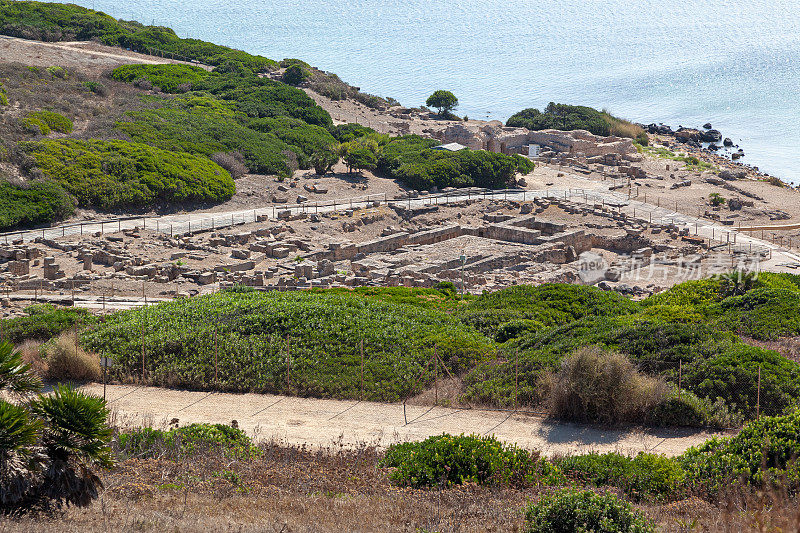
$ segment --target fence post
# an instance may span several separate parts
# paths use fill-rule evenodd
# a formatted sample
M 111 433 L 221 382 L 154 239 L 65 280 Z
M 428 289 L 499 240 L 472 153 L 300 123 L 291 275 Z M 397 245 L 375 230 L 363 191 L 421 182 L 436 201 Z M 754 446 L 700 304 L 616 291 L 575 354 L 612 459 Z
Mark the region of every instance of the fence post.
M 364 344 L 363 339 L 360 342 L 360 349 L 361 371 L 361 396 L 360 398 L 362 402 L 364 399 Z
M 435 377 L 434 386 L 435 390 L 435 405 L 438 405 L 438 355 L 437 348 L 438 347 L 434 346 L 434 355 Z
M 515 400 L 515 410 L 518 410 L 519 406 L 518 397 L 518 367 L 519 351 L 517 350 L 515 354 L 515 396 L 514 394 Z
M 761 419 L 760 418 L 760 399 L 761 377 L 761 365 L 759 365 L 758 370 L 757 393 L 757 403 L 756 407 L 757 411 L 757 420 Z
M 287 334 L 286 339 L 286 356 L 287 372 L 286 376 L 287 390 L 287 396 L 289 392 L 290 380 L 290 345 L 289 334 Z
M 682 359 L 683 358 L 679 359 L 679 394 L 682 389 Z
M 214 337 L 214 344 L 215 348 L 214 355 L 214 364 L 215 368 L 214 375 L 214 383 L 218 385 L 218 328 L 218 324 L 215 324 Z

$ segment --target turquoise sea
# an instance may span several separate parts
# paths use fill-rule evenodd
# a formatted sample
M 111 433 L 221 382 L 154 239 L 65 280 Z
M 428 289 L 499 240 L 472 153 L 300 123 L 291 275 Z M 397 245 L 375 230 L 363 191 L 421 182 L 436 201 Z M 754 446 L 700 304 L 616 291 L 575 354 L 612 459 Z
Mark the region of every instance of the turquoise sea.
M 246 2 L 210 0 L 77 0 L 77 4 L 104 11 L 116 17 L 169 26 L 179 34 L 224 44 L 276 59 L 296 56 L 368 92 L 396 98 L 405 106 L 419 106 L 434 89 L 451 89 L 460 99 L 458 114 L 478 118 L 504 118 L 525 107 L 543 107 L 550 101 L 594 106 L 632 120 L 698 127 L 709 121 L 747 152 L 743 161 L 791 182 L 800 183 L 800 2 L 779 0 L 715 1 L 644 0 L 637 2 L 614 0 L 464 0 L 460 2 L 408 0 L 401 2 L 369 0 L 253 0 Z

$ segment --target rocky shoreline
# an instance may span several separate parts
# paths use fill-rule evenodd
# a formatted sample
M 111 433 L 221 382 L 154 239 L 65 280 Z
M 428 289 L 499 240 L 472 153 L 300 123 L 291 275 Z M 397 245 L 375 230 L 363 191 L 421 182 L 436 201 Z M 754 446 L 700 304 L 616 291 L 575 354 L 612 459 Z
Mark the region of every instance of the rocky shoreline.
M 751 165 L 740 160 L 746 155 L 744 149 L 713 127 L 711 123 L 706 123 L 700 128 L 693 128 L 680 126 L 676 129 L 662 123 L 652 123 L 648 124 L 637 124 L 651 136 L 655 137 L 660 143 L 670 149 L 683 151 L 690 155 L 717 166 L 739 178 L 748 178 L 767 180 L 779 180 L 788 187 L 793 186 L 776 177 L 761 171 L 758 166 Z

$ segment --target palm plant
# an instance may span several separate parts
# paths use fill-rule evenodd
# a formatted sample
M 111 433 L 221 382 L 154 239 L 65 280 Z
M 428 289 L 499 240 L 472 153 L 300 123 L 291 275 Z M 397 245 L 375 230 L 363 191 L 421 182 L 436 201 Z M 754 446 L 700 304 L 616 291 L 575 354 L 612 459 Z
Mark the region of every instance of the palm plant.
M 749 271 L 739 271 L 736 270 L 720 275 L 721 282 L 720 290 L 723 296 L 738 296 L 745 293 L 754 287 L 757 279 L 757 272 Z
M 41 394 L 42 383 L 10 343 L 0 343 L 0 391 L 17 396 L 20 401 L 15 403 L 0 399 L 0 510 L 7 512 L 23 511 L 35 507 L 59 507 L 65 503 L 80 506 L 88 505 L 97 495 L 102 483 L 94 471 L 97 467 L 109 467 L 113 464 L 109 444 L 112 432 L 107 424 L 108 410 L 104 400 L 62 385 L 49 394 Z M 28 399 L 34 393 L 39 393 L 35 399 Z

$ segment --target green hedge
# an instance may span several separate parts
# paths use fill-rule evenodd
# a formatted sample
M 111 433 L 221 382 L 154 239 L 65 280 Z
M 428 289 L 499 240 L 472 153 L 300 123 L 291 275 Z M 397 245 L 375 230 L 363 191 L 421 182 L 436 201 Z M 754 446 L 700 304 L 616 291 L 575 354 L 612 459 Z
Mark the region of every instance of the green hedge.
M 287 393 L 287 335 L 290 345 L 288 393 L 322 397 L 359 398 L 361 375 L 360 342 L 364 343 L 364 374 L 365 400 L 394 401 L 422 391 L 432 382 L 434 348 L 450 373 L 456 374 L 471 367 L 491 351 L 491 345 L 478 333 L 453 318 L 433 310 L 364 298 L 351 294 L 251 292 L 228 292 L 182 300 L 115 314 L 83 335 L 84 346 L 96 352 L 107 354 L 117 360 L 121 373 L 138 372 L 141 367 L 142 343 L 146 350 L 148 375 L 153 382 L 197 388 L 278 393 Z
M 412 135 L 389 139 L 381 149 L 378 159 L 378 169 L 390 177 L 400 180 L 412 188 L 420 190 L 430 189 L 435 186 L 439 188 L 450 187 L 465 187 L 474 186 L 495 189 L 514 185 L 513 180 L 517 172 L 528 173 L 533 170 L 533 162 L 520 156 L 512 156 L 481 150 L 472 150 L 466 149 L 455 152 L 430 149 L 440 143 L 434 140 Z
M 260 454 L 259 450 L 242 430 L 223 424 L 205 424 L 195 423 L 182 427 L 162 430 L 145 427 L 124 431 L 117 436 L 116 443 L 121 453 L 127 457 L 140 458 L 150 458 L 168 456 L 190 456 L 196 453 L 207 453 L 207 449 L 216 449 L 232 459 L 244 459 L 250 456 Z
M 64 188 L 57 183 L 47 180 L 36 180 L 19 184 L 11 183 L 0 178 L 0 229 L 5 230 L 37 224 L 46 223 L 65 218 L 74 212 L 74 201 Z
M 183 153 L 177 153 L 161 150 L 147 145 L 122 141 L 86 141 L 63 139 L 20 143 L 20 148 L 34 158 L 37 165 L 46 176 L 60 184 L 77 199 L 79 205 L 109 209 L 121 206 L 150 205 L 155 201 L 181 202 L 186 201 L 219 202 L 230 198 L 234 192 L 234 184 L 228 172 L 207 159 Z
M 49 304 L 39 304 L 25 308 L 26 316 L 16 317 L 0 321 L 0 336 L 4 340 L 17 344 L 30 340 L 46 341 L 79 324 L 88 324 L 93 323 L 95 319 L 86 309 L 76 308 L 58 308 Z

